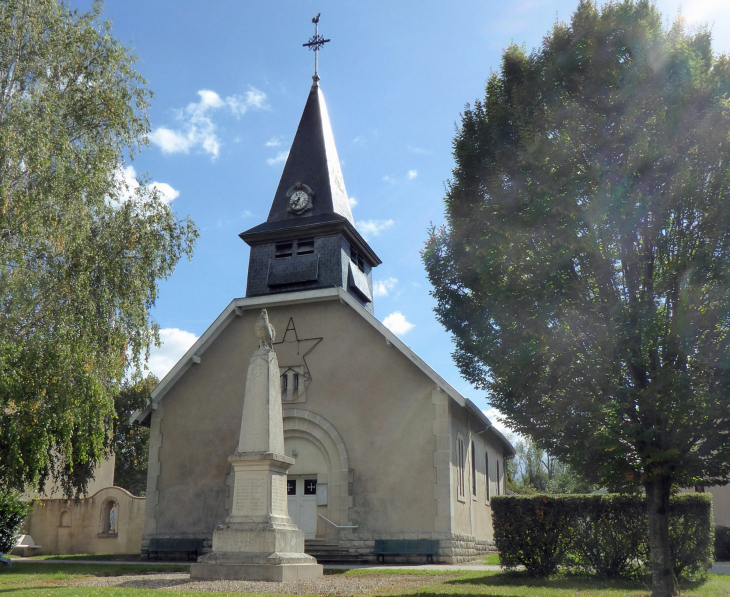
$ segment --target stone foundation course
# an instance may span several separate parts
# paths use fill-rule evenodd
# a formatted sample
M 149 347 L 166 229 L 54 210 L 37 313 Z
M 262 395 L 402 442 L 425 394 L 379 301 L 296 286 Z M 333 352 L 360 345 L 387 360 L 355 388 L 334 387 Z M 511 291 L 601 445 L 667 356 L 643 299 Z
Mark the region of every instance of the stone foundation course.
M 387 535 L 360 533 L 341 534 L 339 546 L 344 549 L 348 549 L 349 554 L 360 556 L 363 561 L 376 563 L 376 557 L 373 553 L 376 539 L 413 540 L 439 540 L 439 554 L 434 557 L 434 563 L 447 564 L 456 564 L 473 561 L 496 551 L 494 542 L 484 539 L 478 539 L 471 535 L 446 533 L 398 533 Z M 425 562 L 426 556 L 421 555 L 413 556 L 402 556 L 388 555 L 385 563 L 405 563 L 412 564 Z

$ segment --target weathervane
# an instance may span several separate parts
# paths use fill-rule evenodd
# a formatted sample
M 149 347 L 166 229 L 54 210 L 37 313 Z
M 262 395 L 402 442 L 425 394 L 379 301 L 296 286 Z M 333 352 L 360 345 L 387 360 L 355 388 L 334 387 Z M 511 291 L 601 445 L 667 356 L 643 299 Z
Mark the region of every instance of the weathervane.
M 303 44 L 304 47 L 308 47 L 315 52 L 315 72 L 313 77 L 314 85 L 316 85 L 320 79 L 318 75 L 318 52 L 320 47 L 331 40 L 328 40 L 318 34 L 318 24 L 321 13 L 317 13 L 319 14 L 311 20 L 315 25 L 315 34 L 308 42 Z

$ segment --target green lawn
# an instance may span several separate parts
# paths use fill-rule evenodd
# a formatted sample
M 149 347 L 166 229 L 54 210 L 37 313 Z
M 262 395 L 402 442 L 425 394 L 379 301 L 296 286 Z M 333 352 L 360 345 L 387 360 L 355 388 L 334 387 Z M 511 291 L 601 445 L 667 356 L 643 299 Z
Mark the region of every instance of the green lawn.
M 499 554 L 495 553 L 491 554 L 489 554 L 485 559 L 484 564 L 489 565 L 499 565 L 500 563 L 499 558 Z
M 449 594 L 474 596 L 497 597 L 640 597 L 650 593 L 649 588 L 639 583 L 601 582 L 573 577 L 563 577 L 542 581 L 530 579 L 519 573 L 485 572 L 470 571 L 456 575 L 449 570 L 449 575 L 431 584 L 423 586 L 416 590 L 391 593 L 395 595 L 408 594 L 417 597 L 430 597 Z M 71 582 L 85 577 L 134 574 L 168 571 L 186 571 L 186 566 L 164 564 L 148 566 L 138 565 L 91 565 L 80 563 L 40 564 L 15 564 L 9 567 L 0 567 L 0 596 L 15 597 L 169 597 L 171 592 L 167 590 L 150 590 L 126 588 L 76 587 L 68 586 Z M 683 587 L 683 593 L 699 597 L 727 597 L 730 593 L 730 576 L 711 575 L 709 581 L 702 585 Z M 221 597 L 222 593 L 206 593 L 175 590 L 174 597 L 203 597 L 207 595 Z M 383 574 L 376 569 L 346 572 L 346 574 Z M 407 573 L 432 574 L 436 571 L 406 569 L 397 572 Z M 387 570 L 391 574 L 397 571 Z

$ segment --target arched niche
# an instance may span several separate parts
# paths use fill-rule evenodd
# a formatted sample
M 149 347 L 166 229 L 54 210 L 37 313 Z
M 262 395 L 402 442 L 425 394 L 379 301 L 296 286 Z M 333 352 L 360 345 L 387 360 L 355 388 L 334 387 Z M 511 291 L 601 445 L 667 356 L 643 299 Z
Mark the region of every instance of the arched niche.
M 104 500 L 101 506 L 100 519 L 100 534 L 106 536 L 115 536 L 118 534 L 119 524 L 119 507 L 118 503 L 115 499 L 110 497 Z
M 58 527 L 71 527 L 71 514 L 69 510 L 65 509 L 60 512 L 58 522 Z

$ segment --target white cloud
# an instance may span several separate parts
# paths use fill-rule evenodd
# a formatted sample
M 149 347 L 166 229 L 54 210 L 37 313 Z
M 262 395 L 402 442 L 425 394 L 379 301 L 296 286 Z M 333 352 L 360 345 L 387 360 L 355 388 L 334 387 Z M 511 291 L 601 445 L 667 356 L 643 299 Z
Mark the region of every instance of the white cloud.
M 417 170 L 413 169 L 408 171 L 408 179 L 410 180 L 416 178 L 418 174 Z
M 406 317 L 399 311 L 395 311 L 385 318 L 382 323 L 396 335 L 403 335 L 412 329 L 415 325 L 407 321 Z
M 200 147 L 205 152 L 217 157 L 221 146 L 221 142 L 216 133 L 217 128 L 211 117 L 213 112 L 224 108 L 237 117 L 243 115 L 249 108 L 256 109 L 266 108 L 266 93 L 252 87 L 244 96 L 236 95 L 221 98 L 219 94 L 214 91 L 205 89 L 198 91 L 199 101 L 191 103 L 177 114 L 177 119 L 181 124 L 180 128 L 176 130 L 165 127 L 157 127 L 149 136 L 149 140 L 154 144 L 159 146 L 164 153 L 188 153 L 192 148 Z
M 507 426 L 504 421 L 504 416 L 500 411 L 495 408 L 491 408 L 488 410 L 482 411 L 489 419 L 494 427 L 506 436 L 509 441 L 514 445 L 519 441 L 524 441 L 525 437 L 517 433 Z
M 373 220 L 359 221 L 356 223 L 356 227 L 359 231 L 366 239 L 370 236 L 378 236 L 382 231 L 391 227 L 395 224 L 391 218 L 390 220 Z
M 211 90 L 201 90 L 197 92 L 201 99 L 198 104 L 190 104 L 187 109 L 192 110 L 191 106 L 195 106 L 195 109 L 204 109 L 208 107 L 214 108 L 218 108 L 225 104 L 217 93 Z
M 195 334 L 176 328 L 166 328 L 160 330 L 161 347 L 152 347 L 148 364 L 148 369 L 160 379 L 166 375 L 198 338 Z
M 361 143 L 365 141 L 365 138 L 362 136 L 358 136 L 352 141 L 355 143 Z
M 358 203 L 357 200 L 353 197 L 348 198 L 351 209 L 355 207 Z
M 504 433 L 509 434 L 514 433 L 504 424 L 503 419 L 504 415 L 499 411 L 495 407 L 490 409 L 483 412 L 490 420 L 495 428 Z
M 270 147 L 277 147 L 281 145 L 281 141 L 279 138 L 273 137 L 270 140 L 265 143 L 265 146 Z
M 192 135 L 189 138 L 168 128 L 160 127 L 151 132 L 148 139 L 154 144 L 158 145 L 164 153 L 188 152 L 193 142 Z
M 252 212 L 249 210 L 245 210 L 245 211 L 241 213 L 241 218 L 246 218 L 253 217 L 253 212 Z
M 117 194 L 115 200 L 110 200 L 110 204 L 114 205 L 131 200 L 136 194 L 139 187 L 139 182 L 137 181 L 135 168 L 130 165 L 123 168 L 118 168 L 114 175 L 115 182 L 117 189 Z M 159 196 L 163 203 L 167 204 L 179 196 L 180 192 L 167 183 L 155 182 L 151 182 L 149 187 L 158 191 Z
M 285 152 L 279 152 L 276 157 L 267 159 L 267 164 L 271 166 L 285 161 L 287 159 L 289 152 L 287 151 L 283 151 Z
M 114 181 L 117 188 L 117 198 L 120 200 L 111 202 L 115 204 L 128 201 L 132 199 L 136 193 L 139 186 L 139 184 L 136 178 L 136 172 L 134 167 L 130 165 L 124 168 L 118 168 L 114 173 Z
M 373 293 L 375 297 L 387 296 L 391 290 L 393 290 L 398 282 L 397 278 L 391 277 L 384 280 L 374 282 Z
M 165 183 L 154 182 L 150 184 L 150 187 L 157 190 L 161 199 L 163 203 L 167 204 L 179 196 L 180 192 L 175 189 L 170 185 Z
M 385 175 L 382 180 L 386 182 L 388 182 L 392 184 L 395 184 L 395 180 L 391 177 L 389 175 Z
M 267 107 L 266 100 L 267 96 L 264 92 L 253 87 L 251 87 L 249 91 L 247 91 L 244 97 L 245 101 L 245 107 L 251 107 L 257 109 L 263 109 Z

